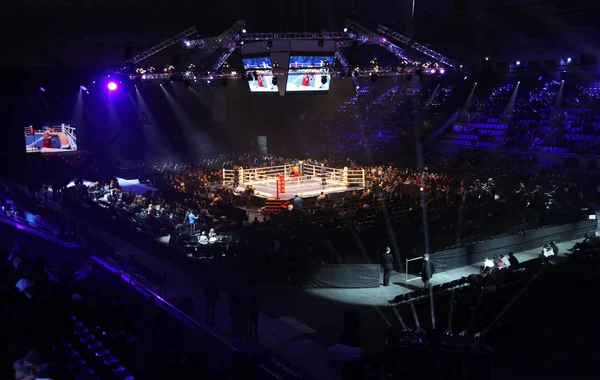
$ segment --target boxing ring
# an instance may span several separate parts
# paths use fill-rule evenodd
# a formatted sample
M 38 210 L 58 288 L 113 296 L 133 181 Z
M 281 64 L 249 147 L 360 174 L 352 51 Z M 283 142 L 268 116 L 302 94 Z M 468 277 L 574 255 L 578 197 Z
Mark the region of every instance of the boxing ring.
M 232 169 L 223 169 L 223 186 L 242 192 L 250 184 L 254 189 L 254 195 L 263 198 L 276 198 L 277 194 L 277 177 L 283 175 L 285 183 L 285 192 L 280 192 L 279 196 L 283 198 L 291 198 L 297 195 L 303 197 L 316 197 L 322 192 L 326 194 L 337 193 L 356 190 L 365 188 L 366 176 L 364 169 L 333 168 L 325 167 L 325 173 L 321 175 L 322 167 L 309 164 L 287 164 L 277 166 L 247 169 L 239 168 L 236 181 L 236 171 Z M 293 176 L 290 169 L 297 165 L 300 169 L 301 176 L 297 177 Z
M 76 128 L 69 126 L 71 125 L 62 124 L 57 126 L 53 126 L 54 132 L 58 134 L 52 140 L 53 147 L 49 148 L 47 147 L 43 148 L 42 145 L 45 129 L 36 130 L 31 127 L 25 127 L 24 131 L 26 150 L 27 153 L 41 152 L 42 153 L 51 153 L 62 152 L 77 151 L 77 147 Z

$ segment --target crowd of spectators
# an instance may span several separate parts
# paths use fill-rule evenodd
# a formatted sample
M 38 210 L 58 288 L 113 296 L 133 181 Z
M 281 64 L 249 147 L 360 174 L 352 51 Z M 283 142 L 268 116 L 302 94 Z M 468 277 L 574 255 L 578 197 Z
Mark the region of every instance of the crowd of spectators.
M 302 135 L 310 147 L 315 139 L 322 141 L 325 154 L 349 154 L 355 157 L 367 157 L 373 159 L 393 150 L 395 146 L 394 141 L 402 140 L 413 130 L 416 114 L 423 109 L 434 110 L 440 107 L 452 94 L 453 86 L 440 87 L 433 89 L 428 89 L 406 83 L 399 85 L 393 86 L 380 93 L 377 86 L 357 89 L 356 94 L 304 128 Z
M 81 192 L 78 197 L 99 200 L 122 217 L 131 218 L 137 227 L 147 230 L 155 237 L 173 235 L 173 231 L 187 235 L 190 211 L 196 218 L 195 229 L 198 234 L 226 236 L 240 244 L 229 244 L 230 255 L 220 257 L 254 258 L 261 256 L 259 262 L 307 264 L 376 260 L 377 247 L 371 247 L 370 241 L 402 241 L 403 250 L 421 254 L 425 248 L 424 237 L 427 233 L 429 249 L 433 251 L 461 244 L 557 223 L 579 217 L 577 210 L 582 203 L 582 184 L 565 174 L 558 175 L 555 171 L 534 169 L 534 163 L 515 158 L 466 155 L 450 158 L 429 156 L 426 161 L 435 162 L 435 166 L 421 171 L 407 165 L 361 166 L 341 156 L 325 158 L 327 165 L 367 169 L 367 188 L 339 197 L 323 196 L 307 202 L 295 200 L 290 208 L 276 215 L 261 216 L 249 221 L 239 206 L 248 204 L 234 190 L 222 187 L 219 182 L 221 168 L 238 166 L 253 167 L 274 165 L 295 160 L 272 156 L 246 154 L 241 156 L 227 155 L 190 165 L 153 168 L 144 175 L 159 191 L 155 194 L 136 195 L 114 183 L 77 187 Z M 173 189 L 173 180 L 179 188 Z
M 488 89 L 475 100 L 468 122 L 456 125 L 451 133 L 444 137 L 444 143 L 473 145 L 488 148 L 501 148 L 522 151 L 597 155 L 600 127 L 600 115 L 597 111 L 600 101 L 600 87 L 597 83 L 584 86 L 573 87 L 561 81 L 539 81 L 531 89 L 522 84 L 506 84 Z

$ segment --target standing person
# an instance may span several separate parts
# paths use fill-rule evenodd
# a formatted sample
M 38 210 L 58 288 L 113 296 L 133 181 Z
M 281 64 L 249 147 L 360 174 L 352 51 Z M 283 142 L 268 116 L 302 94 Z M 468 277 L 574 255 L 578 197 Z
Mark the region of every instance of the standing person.
M 210 279 L 206 285 L 204 289 L 204 294 L 206 302 L 206 322 L 212 326 L 214 326 L 215 315 L 216 313 L 216 308 L 219 297 L 219 289 L 216 283 L 211 279 Z
M 430 287 L 430 281 L 432 277 L 435 272 L 435 266 L 429 259 L 429 254 L 425 254 L 424 256 L 423 254 L 423 265 L 421 273 L 421 278 L 424 284 L 424 288 L 426 288 L 426 289 Z
M 188 220 L 190 227 L 190 235 L 194 235 L 195 233 L 195 225 L 198 218 L 199 217 L 195 215 L 193 210 L 189 210 L 188 215 Z
M 324 187 L 327 185 L 326 179 L 326 175 L 327 173 L 326 168 L 324 165 L 324 163 L 321 163 L 320 174 L 323 188 Z
M 250 342 L 256 342 L 258 338 L 258 328 L 259 310 L 257 298 L 255 293 L 253 293 L 250 298 L 248 302 L 248 337 Z
M 393 267 L 393 256 L 392 256 L 390 247 L 386 247 L 386 250 L 383 256 L 384 261 L 383 266 L 384 271 L 383 282 L 383 286 L 389 286 L 389 282 L 391 274 Z

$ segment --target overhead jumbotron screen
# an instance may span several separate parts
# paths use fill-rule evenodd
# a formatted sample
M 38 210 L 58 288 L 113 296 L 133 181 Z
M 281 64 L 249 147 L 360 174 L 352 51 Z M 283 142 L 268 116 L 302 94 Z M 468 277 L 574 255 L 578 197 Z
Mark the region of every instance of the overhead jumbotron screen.
M 243 58 L 243 63 L 245 70 L 246 78 L 249 84 L 250 90 L 252 92 L 278 92 L 277 82 L 273 81 L 271 57 L 267 56 L 260 56 L 262 57 L 248 58 Z
M 27 153 L 64 153 L 77 151 L 77 145 L 76 128 L 67 124 L 53 125 L 36 127 L 29 125 L 24 128 L 24 140 Z
M 304 55 L 302 56 L 291 56 L 287 82 L 286 91 L 292 92 L 309 91 L 328 91 L 330 86 L 331 76 L 329 72 L 329 67 L 334 65 L 334 56 L 322 55 Z

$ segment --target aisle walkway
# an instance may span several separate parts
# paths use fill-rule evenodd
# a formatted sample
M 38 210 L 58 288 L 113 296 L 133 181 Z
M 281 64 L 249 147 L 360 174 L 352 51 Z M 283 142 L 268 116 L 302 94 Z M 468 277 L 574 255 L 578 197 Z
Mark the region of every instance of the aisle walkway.
M 302 370 L 319 379 L 340 379 L 340 370 L 329 363 L 332 358 L 329 354 L 326 346 L 309 339 L 307 335 L 314 331 L 291 318 L 274 318 L 261 314 L 259 320 L 259 340 L 262 345 L 290 362 L 294 367 Z M 180 299 L 187 296 L 193 299 L 197 305 L 191 317 L 204 326 L 227 337 L 231 336 L 231 321 L 228 310 L 228 294 L 222 293 L 217 306 L 216 319 L 216 325 L 213 329 L 204 323 L 205 311 L 203 293 L 203 286 L 200 280 L 195 278 L 171 264 L 160 260 L 99 228 L 93 227 L 94 231 L 100 235 L 106 242 L 116 248 L 117 254 L 130 255 L 143 264 L 157 273 L 167 272 L 167 286 L 163 289 L 155 284 L 144 281 L 144 285 L 159 294 L 163 294 L 163 298 L 170 300 Z
M 351 306 L 359 309 L 361 330 L 361 347 L 371 356 L 383 351 L 388 326 L 395 324 L 397 319 L 393 308 L 388 307 L 387 302 L 400 294 L 408 293 L 421 286 L 420 281 L 411 282 L 407 285 L 403 283 L 404 275 L 396 272 L 392 278 L 393 286 L 368 289 L 319 289 L 279 288 L 256 288 L 247 290 L 256 292 L 262 313 L 259 322 L 259 340 L 262 345 L 286 359 L 296 368 L 301 369 L 318 379 L 340 379 L 340 373 L 327 349 L 339 341 L 344 323 L 344 311 Z M 146 252 L 98 228 L 94 228 L 108 243 L 115 247 L 120 254 L 130 255 L 156 273 L 167 273 L 167 285 L 165 289 L 150 283 L 144 284 L 158 293 L 163 292 L 165 299 L 179 299 L 186 296 L 192 298 L 198 305 L 192 315 L 199 323 L 204 324 L 204 309 L 202 281 L 183 271 L 174 265 L 158 259 Z M 212 330 L 226 337 L 231 335 L 231 323 L 228 311 L 228 295 L 222 293 L 217 309 L 217 326 Z M 448 282 L 479 272 L 479 265 L 472 265 L 436 274 L 432 281 L 434 285 Z M 514 253 L 521 263 L 539 256 L 539 248 L 527 251 Z M 572 246 L 576 241 L 558 243 L 561 254 Z

